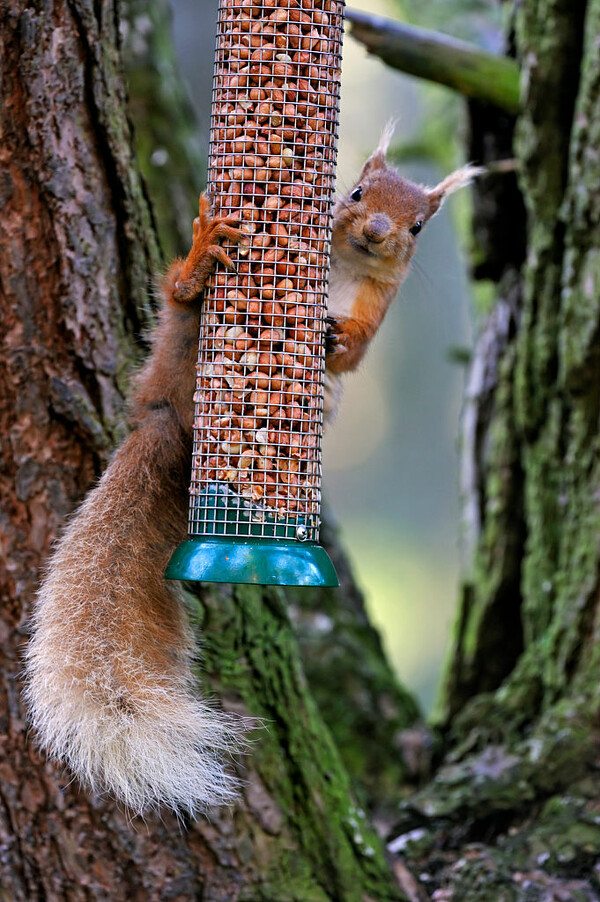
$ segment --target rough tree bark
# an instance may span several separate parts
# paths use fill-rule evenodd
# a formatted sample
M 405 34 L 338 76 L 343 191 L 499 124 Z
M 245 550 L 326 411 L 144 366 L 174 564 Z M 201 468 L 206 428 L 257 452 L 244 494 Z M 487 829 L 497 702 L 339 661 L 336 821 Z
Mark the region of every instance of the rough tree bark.
M 0 281 L 3 312 L 0 405 L 2 521 L 0 730 L 2 783 L 0 793 L 1 895 L 10 900 L 192 900 L 382 900 L 403 899 L 385 862 L 379 840 L 355 800 L 346 769 L 307 687 L 287 609 L 292 595 L 249 587 L 206 589 L 189 600 L 204 635 L 202 677 L 223 704 L 265 719 L 246 758 L 239 764 L 245 787 L 237 807 L 182 826 L 167 814 L 138 824 L 106 799 L 87 797 L 59 770 L 39 758 L 28 736 L 18 687 L 32 597 L 53 536 L 101 470 L 120 434 L 128 375 L 144 349 L 140 337 L 152 320 L 151 289 L 161 263 L 152 217 L 133 152 L 120 61 L 120 24 L 117 4 L 109 0 L 52 0 L 45 4 L 0 0 L 0 162 Z M 372 632 L 367 630 L 358 596 L 331 533 L 332 553 L 341 564 L 348 607 L 368 634 L 370 670 L 360 687 L 376 707 L 383 696 L 393 699 L 390 732 L 415 717 L 414 705 L 395 685 Z M 363 777 L 374 757 L 372 749 L 360 762 Z M 331 596 L 322 600 L 335 613 Z
M 600 691 L 600 544 L 599 370 L 600 362 L 600 54 L 600 2 L 596 0 L 522 0 L 514 5 L 514 41 L 522 69 L 522 111 L 517 121 L 513 145 L 526 212 L 526 234 L 513 180 L 482 183 L 478 206 L 481 274 L 499 281 L 499 299 L 484 324 L 474 354 L 465 407 L 465 514 L 474 552 L 473 571 L 466 576 L 441 707 L 445 757 L 433 780 L 402 809 L 395 846 L 412 869 L 425 874 L 435 900 L 575 900 L 589 902 L 600 897 L 600 823 L 598 818 Z M 511 154 L 513 124 L 495 110 L 471 107 L 475 157 L 493 159 Z

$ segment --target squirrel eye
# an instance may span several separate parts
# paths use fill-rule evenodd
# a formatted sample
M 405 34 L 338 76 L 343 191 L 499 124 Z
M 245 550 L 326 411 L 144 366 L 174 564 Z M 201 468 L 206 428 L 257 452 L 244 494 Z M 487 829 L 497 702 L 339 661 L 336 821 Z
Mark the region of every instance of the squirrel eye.
M 362 188 L 363 187 L 359 186 L 353 190 L 350 195 L 350 198 L 354 201 L 358 201 L 361 199 L 362 195 Z
M 422 228 L 422 223 L 421 221 L 417 221 L 409 230 L 410 233 L 414 236 L 418 235 Z

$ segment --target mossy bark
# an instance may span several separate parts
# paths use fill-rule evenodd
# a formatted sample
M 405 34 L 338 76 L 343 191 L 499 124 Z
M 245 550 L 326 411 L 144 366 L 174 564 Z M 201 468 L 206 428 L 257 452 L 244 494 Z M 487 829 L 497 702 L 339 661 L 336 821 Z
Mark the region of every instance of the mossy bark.
M 600 2 L 524 0 L 516 6 L 516 47 L 522 70 L 523 111 L 517 122 L 514 147 L 527 215 L 525 259 L 520 269 L 511 264 L 499 273 L 500 298 L 482 328 L 475 351 L 465 412 L 469 520 L 475 555 L 472 571 L 467 575 L 440 710 L 446 753 L 436 777 L 402 809 L 398 843 L 411 866 L 428 871 L 431 886 L 445 886 L 441 898 L 464 901 L 496 899 L 519 902 L 534 899 L 595 900 L 600 893 L 600 832 L 597 815 L 597 796 L 600 698 L 599 507 L 600 319 L 600 55 Z M 493 215 L 499 231 L 511 227 L 501 203 Z

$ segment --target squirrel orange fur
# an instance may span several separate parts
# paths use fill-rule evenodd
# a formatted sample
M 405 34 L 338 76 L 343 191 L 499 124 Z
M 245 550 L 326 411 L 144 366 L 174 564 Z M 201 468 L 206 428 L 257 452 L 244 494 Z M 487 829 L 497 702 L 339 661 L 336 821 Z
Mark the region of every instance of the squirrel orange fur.
M 326 340 L 325 421 L 331 421 L 335 416 L 341 395 L 340 374 L 353 370 L 359 365 L 408 271 L 417 246 L 417 235 L 439 209 L 446 196 L 471 182 L 482 170 L 469 165 L 458 169 L 433 188 L 421 187 L 403 178 L 387 163 L 386 154 L 393 129 L 390 124 L 384 131 L 379 145 L 366 162 L 351 190 L 337 199 L 334 209 L 328 300 L 328 332 Z
M 98 484 L 89 494 L 57 543 L 38 597 L 27 658 L 26 693 L 31 721 L 40 743 L 50 755 L 67 763 L 80 780 L 94 791 L 107 791 L 138 813 L 163 805 L 191 814 L 235 797 L 235 782 L 223 761 L 241 745 L 245 722 L 213 710 L 196 694 L 191 667 L 194 643 L 177 586 L 162 577 L 173 549 L 186 535 L 196 361 L 202 290 L 216 260 L 229 267 L 232 262 L 218 242 L 243 238 L 234 218 L 210 217 L 209 202 L 203 194 L 189 257 L 173 262 L 162 284 L 165 301 L 153 336 L 151 356 L 136 378 L 131 407 L 131 430 Z M 330 316 L 326 378 L 326 416 L 331 418 L 338 400 L 340 374 L 357 367 L 415 253 L 412 228 L 435 214 L 445 194 L 466 183 L 473 173 L 462 169 L 431 190 L 421 189 L 401 179 L 385 162 L 386 136 L 363 169 L 355 188 L 335 206 L 330 294 Z M 361 198 L 353 198 L 359 185 Z

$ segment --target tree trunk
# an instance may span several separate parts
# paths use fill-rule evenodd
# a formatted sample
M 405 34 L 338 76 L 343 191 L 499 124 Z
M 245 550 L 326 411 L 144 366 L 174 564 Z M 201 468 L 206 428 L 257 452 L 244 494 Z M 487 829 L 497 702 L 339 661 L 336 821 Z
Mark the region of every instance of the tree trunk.
M 474 354 L 465 407 L 464 474 L 466 529 L 474 549 L 473 569 L 465 578 L 452 655 L 440 707 L 446 748 L 444 763 L 430 784 L 409 801 L 397 826 L 398 842 L 410 866 L 426 872 L 436 900 L 594 900 L 600 896 L 600 829 L 597 816 L 600 692 L 599 507 L 600 465 L 598 432 L 600 357 L 600 58 L 598 52 L 599 0 L 522 1 L 516 5 L 516 49 L 522 66 L 523 110 L 517 122 L 514 148 L 527 215 L 527 231 L 521 253 L 515 238 L 522 233 L 512 183 L 483 182 L 479 208 L 485 275 L 499 279 L 500 297 L 483 326 Z M 478 146 L 505 155 L 512 126 L 500 113 L 476 108 L 473 126 Z
M 239 768 L 245 784 L 237 807 L 182 826 L 166 813 L 138 824 L 109 800 L 87 797 L 62 771 L 40 759 L 28 737 L 18 685 L 28 617 L 42 565 L 60 525 L 101 471 L 120 432 L 128 374 L 143 350 L 138 337 L 152 321 L 150 291 L 161 261 L 151 215 L 132 149 L 119 56 L 119 16 L 113 0 L 56 0 L 43 5 L 0 0 L 1 134 L 0 281 L 3 301 L 0 425 L 4 438 L 0 482 L 2 489 L 2 647 L 0 703 L 2 730 L 0 809 L 3 896 L 12 900 L 213 900 L 388 900 L 404 898 L 385 862 L 379 840 L 356 802 L 339 754 L 307 687 L 285 604 L 298 595 L 250 587 L 205 588 L 189 602 L 203 630 L 202 676 L 225 706 L 265 719 Z M 396 709 L 388 718 L 389 734 L 415 717 L 414 704 L 396 687 L 373 633 L 365 625 L 370 666 L 362 677 L 375 705 L 391 691 Z M 345 598 L 359 625 L 364 614 L 348 570 L 342 566 Z M 402 766 L 389 741 L 386 785 L 400 785 Z M 375 755 L 369 738 L 356 747 L 369 750 L 358 768 L 364 775 Z M 339 563 L 343 557 L 331 533 L 331 552 Z

